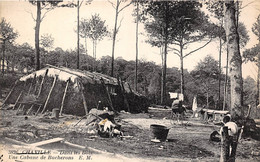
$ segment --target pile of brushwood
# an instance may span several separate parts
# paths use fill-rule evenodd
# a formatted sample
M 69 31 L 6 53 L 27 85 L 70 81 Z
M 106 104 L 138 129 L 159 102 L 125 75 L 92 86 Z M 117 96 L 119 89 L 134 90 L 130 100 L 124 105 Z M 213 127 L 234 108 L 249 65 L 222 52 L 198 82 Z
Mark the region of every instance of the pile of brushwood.
M 123 136 L 123 132 L 121 130 L 121 125 L 120 125 L 116 123 L 114 118 L 115 116 L 114 112 L 106 110 L 91 109 L 87 116 L 86 126 L 88 130 L 88 133 L 92 134 L 96 134 L 96 133 L 101 137 L 107 138 L 110 137 L 116 137 Z

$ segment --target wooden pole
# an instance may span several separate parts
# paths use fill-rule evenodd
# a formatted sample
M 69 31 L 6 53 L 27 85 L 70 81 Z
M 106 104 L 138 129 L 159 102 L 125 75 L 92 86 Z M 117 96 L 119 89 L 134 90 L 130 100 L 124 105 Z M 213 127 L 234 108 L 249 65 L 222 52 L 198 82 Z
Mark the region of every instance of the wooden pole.
M 34 105 L 33 103 L 27 112 L 27 115 L 30 113 Z
M 105 85 L 103 78 L 100 79 L 100 80 L 104 88 L 104 90 L 105 90 L 108 97 L 108 100 L 111 108 L 115 113 L 115 109 L 114 109 L 110 95 Z
M 62 111 L 64 106 L 64 103 L 67 91 L 69 83 L 69 80 L 67 80 L 66 85 L 64 92 L 64 94 L 62 100 L 61 106 L 59 114 L 61 116 L 62 115 Z
M 36 79 L 36 72 L 34 76 L 34 77 L 31 83 L 30 84 L 29 91 L 28 89 L 28 94 L 30 94 L 33 84 Z
M 127 108 L 128 112 L 131 112 L 127 98 L 125 94 L 125 89 L 123 84 L 121 80 L 120 78 L 120 80 L 122 89 L 122 93 L 124 98 L 124 102 Z M 130 86 L 128 87 L 130 88 Z M 132 89 L 130 89 L 130 90 L 131 90 Z
M 85 90 L 83 88 L 83 84 L 81 82 L 79 83 L 81 88 L 80 87 L 80 91 L 82 96 L 83 104 L 85 110 L 86 116 L 88 114 L 88 110 L 86 101 L 83 90 Z
M 11 94 L 16 86 L 18 82 L 17 80 L 12 87 L 12 88 L 5 99 L 2 106 L 3 107 L 7 100 L 10 98 Z
M 228 131 L 228 127 L 224 126 L 223 128 L 222 126 L 221 142 L 221 149 L 220 162 L 227 162 L 229 158 L 230 147 L 229 138 Z
M 38 112 L 39 114 L 40 108 L 43 106 L 39 105 L 39 107 L 36 113 L 35 112 L 35 116 L 37 116 Z
M 32 87 L 32 83 L 31 81 L 27 95 L 28 94 L 29 95 Z
M 54 78 L 54 80 L 51 88 L 48 95 L 45 103 L 43 109 L 41 113 L 43 113 L 44 112 L 46 108 L 50 97 L 53 90 L 58 76 L 56 75 Z
M 22 90 L 18 97 L 13 107 L 14 110 L 16 106 L 19 101 L 21 96 L 22 96 L 23 91 Z
M 43 85 L 45 78 L 46 77 L 48 73 L 48 69 L 46 69 L 45 75 L 44 75 L 40 85 L 40 88 L 38 94 L 36 98 L 39 98 L 40 95 L 42 90 Z

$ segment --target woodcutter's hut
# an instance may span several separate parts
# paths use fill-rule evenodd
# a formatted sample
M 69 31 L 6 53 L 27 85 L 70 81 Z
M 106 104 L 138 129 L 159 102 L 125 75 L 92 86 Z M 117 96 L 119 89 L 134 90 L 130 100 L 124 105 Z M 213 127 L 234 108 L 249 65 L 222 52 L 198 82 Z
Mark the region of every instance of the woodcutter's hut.
M 106 107 L 110 110 L 117 111 L 123 110 L 133 112 L 143 112 L 148 110 L 148 102 L 147 98 L 133 91 L 129 85 L 129 84 L 120 80 L 100 73 L 84 71 L 48 65 L 48 67 L 42 69 L 20 78 L 14 85 L 4 102 L 4 104 L 14 104 L 12 109 L 22 109 L 24 114 L 35 114 L 42 113 L 46 111 L 52 111 L 53 108 L 59 108 L 60 114 L 62 113 L 78 115 L 85 115 L 93 108 L 102 108 Z

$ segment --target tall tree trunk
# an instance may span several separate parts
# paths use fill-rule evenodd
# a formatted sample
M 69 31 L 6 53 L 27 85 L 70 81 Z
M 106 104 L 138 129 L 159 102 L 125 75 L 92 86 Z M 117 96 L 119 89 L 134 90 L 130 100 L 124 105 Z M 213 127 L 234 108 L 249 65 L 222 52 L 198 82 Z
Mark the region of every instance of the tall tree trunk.
M 259 104 L 259 102 L 260 98 L 258 97 L 260 97 L 259 94 L 259 86 L 260 72 L 260 62 L 259 57 L 260 59 L 260 53 L 258 53 L 258 59 L 257 66 L 258 70 L 257 79 L 257 87 L 256 100 L 256 106 L 260 105 Z
M 168 13 L 169 7 L 167 2 L 166 5 L 166 11 L 164 16 L 165 22 L 165 27 L 163 28 L 164 42 L 164 62 L 163 67 L 162 80 L 163 78 L 162 84 L 161 101 L 162 106 L 163 105 L 166 104 L 166 81 L 167 65 L 167 54 L 168 38 L 168 30 L 169 26 Z
M 4 76 L 5 71 L 4 66 L 5 68 L 4 64 L 5 66 L 5 40 L 3 41 L 2 50 L 2 75 Z
M 136 26 L 136 55 L 135 70 L 135 89 L 137 92 L 137 86 L 138 76 L 137 71 L 138 73 L 138 31 L 139 17 L 139 4 L 138 0 L 137 1 L 137 11 Z
M 95 65 L 94 69 L 95 67 L 94 71 L 98 70 L 97 69 L 96 55 L 97 51 L 97 41 L 95 39 L 95 45 L 94 43 L 95 47 L 94 50 L 95 48 L 95 58 L 94 62 L 96 62 L 93 64 Z
M 80 8 L 79 4 L 79 0 L 77 0 L 77 69 L 79 69 L 79 8 Z
M 222 42 L 221 33 L 222 33 L 220 29 L 219 32 L 219 76 L 218 80 L 219 78 L 218 93 L 218 109 L 222 108 L 220 107 L 221 103 L 221 64 L 222 48 Z M 221 18 L 220 22 L 220 26 L 222 29 L 223 25 L 223 18 Z M 224 102 L 223 105 L 225 104 Z
M 228 66 L 229 68 L 228 63 L 228 57 L 229 59 L 228 53 L 228 49 L 227 51 L 226 66 L 225 82 L 224 87 L 224 97 L 223 106 L 223 110 L 225 110 L 227 100 L 227 96 L 228 92 L 227 94 L 228 80 Z
M 40 30 L 41 16 L 41 1 L 37 1 L 36 4 L 37 2 L 37 16 L 36 20 L 35 35 L 35 48 L 36 60 L 35 69 L 38 70 L 40 69 L 40 54 L 39 39 Z
M 161 88 L 160 91 L 161 89 L 160 93 L 161 91 L 160 97 L 161 95 L 160 100 L 161 105 L 163 102 L 163 80 L 164 66 L 164 50 L 163 46 L 160 48 L 161 60 L 162 58 L 161 62 L 162 60 L 161 65 L 162 63 L 161 70 L 162 73 L 161 78 Z
M 207 87 L 206 97 L 206 101 L 207 109 L 209 109 L 209 91 Z
M 93 65 L 92 70 L 95 71 L 95 44 L 94 39 L 92 40 L 93 46 L 93 60 L 92 67 Z
M 184 59 L 183 54 L 183 46 L 181 41 L 180 46 L 180 60 L 181 68 L 180 66 L 181 74 L 181 94 L 185 95 L 184 94 L 184 88 L 185 90 L 184 85 L 184 65 L 183 64 L 184 60 L 182 59 Z
M 220 107 L 220 102 L 221 104 L 220 100 L 221 96 L 220 94 L 221 90 L 221 61 L 222 47 L 222 40 L 220 36 L 219 38 L 219 47 L 220 45 L 219 50 L 219 74 L 218 78 L 219 76 L 218 80 L 219 78 L 218 87 L 218 101 L 217 104 L 219 110 Z
M 231 90 L 231 103 L 230 107 L 231 115 L 233 116 L 237 114 L 237 115 L 241 115 L 242 105 L 242 94 L 243 90 L 242 83 L 242 68 L 241 70 L 242 61 L 240 53 L 239 44 L 239 38 L 236 26 L 235 7 L 234 0 L 229 0 L 231 1 L 225 1 L 225 26 L 227 42 L 227 47 L 229 54 L 229 71 Z
M 87 45 L 87 36 L 85 34 L 85 51 L 88 56 Z
M 115 21 L 114 29 L 113 34 L 113 38 L 112 49 L 112 53 L 111 68 L 111 75 L 113 78 L 114 72 L 114 55 L 115 45 L 117 30 L 117 24 L 118 14 L 119 4 L 119 0 L 117 0 L 116 8 Z

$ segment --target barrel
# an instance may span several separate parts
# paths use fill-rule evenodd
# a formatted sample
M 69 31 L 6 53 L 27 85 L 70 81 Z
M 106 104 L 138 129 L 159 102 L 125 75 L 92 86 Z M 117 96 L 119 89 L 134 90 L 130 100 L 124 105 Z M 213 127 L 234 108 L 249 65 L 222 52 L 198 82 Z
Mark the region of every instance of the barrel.
M 166 127 L 162 125 L 152 124 L 151 126 L 150 124 L 151 138 L 153 139 L 157 139 L 161 141 L 162 142 L 166 140 L 168 135 L 169 129 Z

